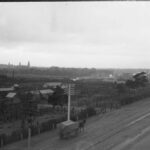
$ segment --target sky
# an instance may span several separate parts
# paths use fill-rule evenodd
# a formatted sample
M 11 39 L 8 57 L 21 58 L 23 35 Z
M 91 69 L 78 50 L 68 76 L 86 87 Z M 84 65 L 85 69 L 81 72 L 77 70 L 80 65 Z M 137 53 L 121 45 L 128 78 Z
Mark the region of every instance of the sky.
M 54 66 L 65 67 L 110 68 L 150 68 L 150 3 L 146 2 L 125 1 L 121 2 L 108 1 L 110 2 L 12 2 L 0 3 L 0 64 L 6 64 L 10 63 L 16 65 L 20 62 L 24 65 L 30 60 L 31 66 L 43 66 L 47 67 Z

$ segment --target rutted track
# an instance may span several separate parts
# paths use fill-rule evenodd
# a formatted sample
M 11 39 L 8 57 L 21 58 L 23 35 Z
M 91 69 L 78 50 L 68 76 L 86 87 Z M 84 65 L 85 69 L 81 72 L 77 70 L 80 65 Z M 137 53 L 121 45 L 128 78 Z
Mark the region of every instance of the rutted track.
M 103 145 L 109 141 L 112 143 L 113 138 L 118 136 L 118 137 L 128 130 L 127 129 L 133 128 L 134 125 L 138 126 L 141 128 L 145 128 L 149 120 L 150 123 L 150 112 L 149 107 L 150 109 L 150 103 L 149 99 L 142 102 L 141 101 L 125 107 L 118 110 L 113 111 L 103 115 L 103 117 L 99 116 L 94 117 L 87 120 L 86 131 L 78 135 L 77 137 L 66 140 L 60 140 L 58 134 L 59 133 L 55 131 L 53 132 L 49 132 L 45 135 L 41 135 L 32 138 L 31 149 L 34 150 L 50 150 L 48 149 L 55 150 L 76 150 L 78 145 L 83 143 L 84 147 L 81 147 L 85 150 L 90 150 L 94 147 Z M 19 149 L 18 147 L 22 147 L 20 149 L 22 150 L 26 150 L 27 148 L 27 141 L 21 141 L 17 146 L 17 143 L 11 146 L 14 148 Z M 108 149 L 109 149 L 114 146 L 113 143 L 112 145 L 108 145 Z M 145 121 L 145 125 L 141 123 L 143 122 L 141 121 Z M 105 149 L 106 150 L 107 149 L 103 147 L 101 150 Z M 140 127 L 140 125 L 140 124 L 143 126 Z M 39 140 L 42 139 L 41 141 Z
M 107 129 L 105 133 L 109 133 L 107 134 L 99 134 L 97 131 L 97 134 L 92 135 L 92 132 L 96 130 L 102 130 L 103 127 L 102 126 L 98 127 L 99 123 L 98 121 L 94 123 L 96 124 L 95 125 L 94 129 L 92 126 L 92 130 L 89 129 L 91 129 L 90 124 L 86 129 L 87 131 L 91 131 L 90 132 L 87 132 L 83 134 L 79 137 L 79 139 L 78 138 L 71 140 L 69 140 L 69 145 L 73 145 L 73 144 L 78 142 L 80 140 L 78 139 L 82 140 L 86 139 L 86 141 L 89 141 L 90 145 L 84 149 L 87 150 L 91 149 L 91 147 L 92 147 L 101 143 L 102 143 L 107 140 L 120 133 L 121 132 L 125 131 L 127 129 L 134 124 L 139 122 L 135 121 L 135 123 L 133 123 L 132 122 L 134 121 L 132 120 L 136 120 L 138 119 L 142 117 L 144 119 L 145 117 L 142 116 L 146 116 L 147 118 L 150 114 L 149 110 L 148 112 L 145 112 L 141 115 L 137 117 L 133 116 L 130 117 L 123 122 L 117 123 L 117 127 L 115 123 L 113 126 L 111 124 L 111 129 L 110 127 L 108 131 Z M 44 148 L 40 149 L 41 150 L 48 150 L 45 148 L 53 147 L 56 143 L 56 141 L 54 140 L 50 142 L 52 143 L 48 145 Z M 66 146 L 66 142 L 62 142 L 64 143 L 61 143 L 61 147 L 62 147 Z M 97 141 L 91 144 L 90 140 L 95 141 Z M 131 123 L 130 125 L 130 121 L 132 123 L 132 125 Z M 142 119 L 138 120 L 141 121 Z M 148 113 L 149 115 L 147 115 Z M 97 140 L 98 138 L 98 142 Z
M 87 150 L 91 149 L 91 147 L 99 144 L 107 140 L 120 133 L 123 132 L 131 126 L 132 126 L 137 123 L 139 122 L 135 121 L 134 123 L 128 124 L 122 128 L 118 130 L 116 130 L 113 132 L 114 131 L 108 132 L 111 134 L 107 136 L 103 139 L 101 140 L 99 140 L 92 145 L 91 144 L 88 148 L 84 149 Z M 138 121 L 143 121 L 141 120 L 146 118 L 147 117 L 144 117 Z M 148 117 L 150 116 L 150 112 L 149 114 L 148 112 L 149 115 L 145 115 Z M 95 137 L 95 138 L 99 138 L 100 136 L 99 137 Z M 140 116 L 140 118 L 141 118 L 141 117 Z

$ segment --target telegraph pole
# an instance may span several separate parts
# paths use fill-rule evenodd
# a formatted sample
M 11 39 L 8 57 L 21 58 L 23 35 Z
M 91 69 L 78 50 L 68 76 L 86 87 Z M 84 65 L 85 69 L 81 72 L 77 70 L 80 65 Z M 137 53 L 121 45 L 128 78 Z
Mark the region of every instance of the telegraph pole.
M 30 150 L 31 144 L 31 128 L 32 120 L 31 115 L 28 119 L 28 150 Z
M 74 89 L 75 85 L 75 84 L 68 83 L 66 87 L 65 86 L 65 90 L 64 93 L 67 94 L 68 98 L 68 107 L 67 120 L 70 121 L 70 116 L 71 102 L 71 95 L 75 95 Z
M 68 122 L 70 119 L 70 106 L 71 98 L 70 87 L 70 83 L 68 86 Z
M 31 129 L 32 128 L 28 127 L 28 150 L 30 150 L 31 140 Z

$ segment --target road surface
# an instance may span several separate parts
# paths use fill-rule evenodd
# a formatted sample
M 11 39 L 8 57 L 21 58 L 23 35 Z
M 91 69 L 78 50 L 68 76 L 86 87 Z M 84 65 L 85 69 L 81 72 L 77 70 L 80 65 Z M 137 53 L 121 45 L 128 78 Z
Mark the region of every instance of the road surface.
M 129 105 L 117 110 L 112 111 L 107 113 L 102 116 L 96 116 L 91 118 L 87 120 L 86 128 L 85 132 L 83 132 L 76 137 L 65 140 L 60 140 L 58 134 L 57 130 L 44 133 L 38 136 L 32 137 L 31 142 L 31 150 L 128 150 L 132 149 L 133 150 L 137 150 L 139 146 L 149 145 L 150 135 L 150 98 L 148 99 L 142 100 Z M 3 147 L 2 150 L 27 150 L 27 140 L 19 142 Z M 145 150 L 145 148 L 141 148 L 139 150 L 143 149 Z

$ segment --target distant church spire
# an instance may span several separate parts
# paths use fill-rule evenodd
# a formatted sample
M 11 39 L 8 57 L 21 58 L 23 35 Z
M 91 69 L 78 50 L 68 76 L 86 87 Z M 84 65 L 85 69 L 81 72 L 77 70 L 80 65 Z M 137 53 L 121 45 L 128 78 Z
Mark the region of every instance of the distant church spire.
M 30 68 L 30 61 L 28 61 L 27 67 Z

